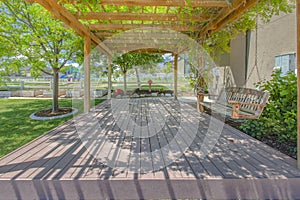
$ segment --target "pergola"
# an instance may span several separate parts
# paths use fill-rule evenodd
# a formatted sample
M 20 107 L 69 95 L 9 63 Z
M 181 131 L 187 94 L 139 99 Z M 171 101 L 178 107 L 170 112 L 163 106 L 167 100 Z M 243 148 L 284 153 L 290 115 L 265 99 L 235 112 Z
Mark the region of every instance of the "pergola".
M 225 27 L 225 25 L 237 19 L 248 9 L 254 6 L 260 0 L 98 0 L 89 1 L 85 0 L 26 0 L 30 2 L 37 2 L 53 14 L 58 19 L 74 30 L 78 34 L 84 38 L 84 108 L 85 112 L 90 112 L 90 60 L 91 44 L 95 45 L 111 59 L 116 41 L 107 39 L 116 34 L 135 29 L 142 30 L 146 39 L 150 29 L 177 31 L 185 34 L 199 42 L 203 41 L 212 33 Z M 177 83 L 176 79 L 177 75 L 177 62 L 178 54 L 185 50 L 179 49 L 170 51 L 162 50 L 173 53 L 175 58 L 174 67 L 174 93 L 176 98 L 177 92 Z M 117 50 L 121 52 L 131 48 L 127 44 L 137 47 L 142 44 L 134 43 L 134 37 L 129 35 L 125 45 L 119 45 Z M 297 0 L 297 24 L 298 26 L 297 55 L 300 53 L 300 14 L 299 10 L 300 6 L 300 2 Z M 108 86 L 108 98 L 111 98 L 111 65 L 109 65 Z M 164 43 L 167 36 L 160 33 L 151 33 L 152 37 L 154 34 L 157 39 Z M 141 51 L 148 52 L 155 52 L 156 50 L 151 47 L 150 43 L 145 43 L 149 45 L 146 49 L 144 43 L 141 47 Z M 300 149 L 300 112 L 298 112 L 298 149 Z M 300 94 L 300 70 L 297 70 L 298 78 L 298 94 Z M 176 40 L 171 40 L 167 45 L 176 46 Z M 298 69 L 300 65 L 300 56 L 296 56 Z M 298 151 L 298 166 L 300 169 L 300 151 Z M 298 96 L 298 108 L 300 108 L 300 99 Z M 117 41 L 119 44 L 123 41 Z

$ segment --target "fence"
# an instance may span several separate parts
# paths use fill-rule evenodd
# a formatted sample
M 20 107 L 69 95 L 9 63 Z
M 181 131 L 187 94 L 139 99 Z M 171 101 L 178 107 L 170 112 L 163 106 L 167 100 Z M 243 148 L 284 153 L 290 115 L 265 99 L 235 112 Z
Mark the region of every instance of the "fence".
M 30 78 L 11 78 L 10 76 L 10 81 L 6 83 L 5 87 L 0 88 L 0 90 L 7 90 L 5 91 L 1 91 L 0 98 L 13 96 L 16 97 L 34 97 L 38 96 L 51 98 L 52 94 L 53 82 L 51 78 L 40 78 L 36 79 Z M 65 79 L 59 79 L 59 96 L 71 97 L 74 96 L 78 97 L 83 95 L 84 86 L 83 79 L 79 81 L 69 81 Z M 107 90 L 108 82 L 104 79 L 91 78 L 91 92 L 92 96 L 99 96 L 96 91 L 103 91 Z M 170 79 L 169 81 L 163 81 L 153 80 L 153 84 L 161 85 L 167 88 L 173 89 L 173 80 Z M 116 81 L 113 81 L 113 90 L 118 89 L 124 89 L 124 84 L 121 78 Z M 127 90 L 133 90 L 138 88 L 138 83 L 132 79 L 128 79 L 131 80 L 127 82 Z M 179 82 L 178 84 L 181 88 L 183 87 L 188 88 L 188 82 L 186 81 L 184 82 Z M 139 83 L 142 85 L 148 85 L 148 81 L 143 81 Z

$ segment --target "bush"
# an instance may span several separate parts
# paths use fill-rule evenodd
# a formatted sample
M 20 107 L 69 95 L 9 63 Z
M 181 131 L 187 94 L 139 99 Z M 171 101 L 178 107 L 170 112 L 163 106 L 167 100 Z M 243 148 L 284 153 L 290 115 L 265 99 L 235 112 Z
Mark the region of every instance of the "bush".
M 280 73 L 274 73 L 272 76 L 272 80 L 263 82 L 259 82 L 255 85 L 261 89 L 261 90 L 270 92 L 270 96 L 269 101 L 263 112 L 261 117 L 256 120 L 246 120 L 240 127 L 241 130 L 250 135 L 259 139 L 263 137 L 268 138 L 272 138 L 276 137 L 279 142 L 293 142 L 293 143 L 297 141 L 297 78 L 293 73 L 289 73 L 285 76 L 280 76 Z

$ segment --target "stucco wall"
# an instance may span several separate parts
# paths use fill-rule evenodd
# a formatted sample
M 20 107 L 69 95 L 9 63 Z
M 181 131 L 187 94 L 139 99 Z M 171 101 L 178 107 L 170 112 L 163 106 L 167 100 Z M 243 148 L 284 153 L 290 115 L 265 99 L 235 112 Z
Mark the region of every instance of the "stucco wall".
M 255 88 L 254 84 L 260 80 L 270 80 L 275 63 L 275 56 L 290 53 L 296 53 L 296 11 L 290 14 L 282 14 L 278 16 L 274 16 L 269 23 L 266 24 L 262 22 L 259 23 L 257 35 L 258 35 L 257 46 L 257 69 L 255 64 L 256 56 L 256 32 L 254 31 L 250 34 L 249 53 L 249 57 L 247 69 L 247 76 L 246 73 L 246 36 L 243 34 L 239 34 L 236 38 L 231 41 L 231 48 L 229 66 L 231 67 L 235 81 L 238 86 L 244 86 L 251 88 Z M 222 60 L 220 63 L 224 63 Z
M 296 17 L 295 12 L 290 14 L 282 14 L 278 16 L 273 17 L 271 21 L 267 24 L 259 23 L 258 29 L 257 54 L 257 61 L 258 73 L 255 64 L 255 41 L 256 35 L 255 31 L 251 33 L 250 46 L 250 53 L 248 69 L 248 76 L 247 87 L 254 87 L 254 83 L 258 82 L 260 77 L 261 80 L 270 80 L 272 72 L 275 65 L 275 56 L 290 53 L 296 53 Z
M 245 68 L 246 62 L 245 63 L 246 55 L 246 36 L 243 34 L 239 34 L 236 38 L 232 40 L 230 46 L 231 44 L 230 61 L 230 66 L 237 86 L 244 86 L 245 82 L 245 76 L 246 66 Z

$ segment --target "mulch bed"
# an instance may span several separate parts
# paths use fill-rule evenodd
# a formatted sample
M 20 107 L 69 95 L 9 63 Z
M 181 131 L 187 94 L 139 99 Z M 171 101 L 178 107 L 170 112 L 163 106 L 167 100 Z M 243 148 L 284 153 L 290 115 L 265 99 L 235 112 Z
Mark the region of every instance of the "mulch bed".
M 42 110 L 35 113 L 35 116 L 42 117 L 50 117 L 62 115 L 67 114 L 72 112 L 74 110 L 71 108 L 59 108 L 59 111 L 57 112 L 52 112 L 52 108 L 50 109 Z
M 266 136 L 262 136 L 262 138 L 258 140 L 279 151 L 295 159 L 297 158 L 297 153 L 294 151 L 293 151 L 291 147 L 295 147 L 298 145 L 294 142 L 287 142 L 289 141 L 283 142 L 278 140 L 277 137 Z M 225 123 L 239 130 L 240 130 L 239 128 L 242 123 L 242 122 L 231 120 L 225 120 Z
M 293 151 L 292 148 L 297 146 L 297 143 L 295 142 L 281 142 L 275 137 L 263 137 L 261 140 L 261 141 L 270 146 L 291 157 L 295 159 L 297 158 L 297 154 L 296 151 Z

